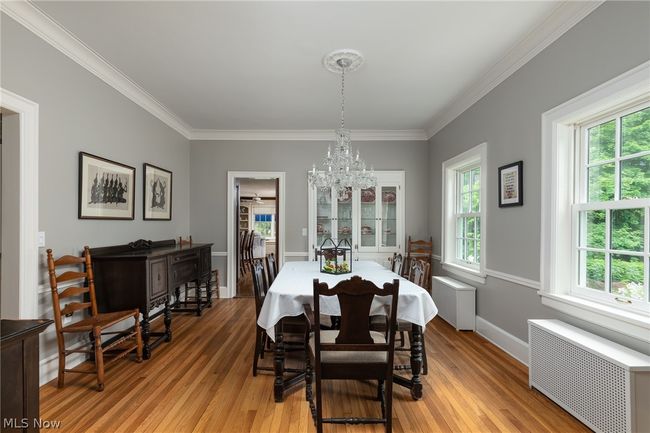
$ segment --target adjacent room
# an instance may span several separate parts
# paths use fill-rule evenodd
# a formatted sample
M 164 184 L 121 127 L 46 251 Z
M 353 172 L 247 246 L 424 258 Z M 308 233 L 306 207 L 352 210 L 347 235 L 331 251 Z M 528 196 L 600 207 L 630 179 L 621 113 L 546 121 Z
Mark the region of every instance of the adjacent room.
M 0 1 L 0 317 L 0 398 L 2 431 L 298 433 L 347 432 L 429 433 L 540 432 L 650 433 L 650 1 L 46 1 Z

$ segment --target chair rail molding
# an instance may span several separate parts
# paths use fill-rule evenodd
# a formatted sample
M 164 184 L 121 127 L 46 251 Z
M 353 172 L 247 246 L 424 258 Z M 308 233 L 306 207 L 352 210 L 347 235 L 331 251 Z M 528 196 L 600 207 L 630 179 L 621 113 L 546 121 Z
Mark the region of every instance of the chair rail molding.
M 539 290 L 541 286 L 539 281 L 534 280 L 494 270 L 490 269 L 485 269 L 488 276 L 515 283 L 519 285 L 531 288 L 537 290 Z
M 482 74 L 480 79 L 471 85 L 432 119 L 427 130 L 427 138 L 431 138 L 439 131 L 496 87 L 538 54 L 602 4 L 602 0 L 582 2 L 562 2 L 552 11 L 548 17 L 511 48 L 508 53 L 489 69 Z
M 39 261 L 38 238 L 39 190 L 38 186 L 39 176 L 39 104 L 0 87 L 0 107 L 14 112 L 19 115 L 19 137 L 20 141 L 19 160 L 19 213 L 20 219 L 18 255 L 19 253 L 18 319 L 33 319 L 38 317 L 38 292 L 39 282 L 38 277 Z

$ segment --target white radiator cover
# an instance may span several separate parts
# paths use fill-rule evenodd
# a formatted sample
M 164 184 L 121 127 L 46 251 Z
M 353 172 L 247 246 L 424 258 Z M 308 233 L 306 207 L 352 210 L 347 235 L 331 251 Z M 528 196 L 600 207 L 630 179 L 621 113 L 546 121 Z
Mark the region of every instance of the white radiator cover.
M 650 433 L 650 357 L 560 321 L 556 320 L 528 320 L 530 354 L 529 385 L 539 390 L 595 431 L 605 433 Z
M 438 315 L 453 326 L 458 330 L 468 330 L 475 331 L 476 327 L 475 293 L 476 289 L 466 284 L 448 277 L 434 276 L 432 283 L 432 297 L 438 309 Z

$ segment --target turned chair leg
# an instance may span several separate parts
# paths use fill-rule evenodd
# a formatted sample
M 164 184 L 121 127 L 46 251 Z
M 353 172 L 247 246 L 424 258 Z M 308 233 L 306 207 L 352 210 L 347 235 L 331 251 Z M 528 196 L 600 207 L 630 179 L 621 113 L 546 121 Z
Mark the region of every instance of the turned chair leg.
M 97 385 L 98 391 L 104 391 L 104 370 L 103 353 L 101 345 L 101 328 L 97 327 L 93 329 L 94 338 L 95 360 L 97 376 Z
M 423 363 L 422 372 L 423 376 L 428 374 L 428 368 L 427 355 L 425 343 L 425 337 L 423 333 L 422 335 L 421 342 Z

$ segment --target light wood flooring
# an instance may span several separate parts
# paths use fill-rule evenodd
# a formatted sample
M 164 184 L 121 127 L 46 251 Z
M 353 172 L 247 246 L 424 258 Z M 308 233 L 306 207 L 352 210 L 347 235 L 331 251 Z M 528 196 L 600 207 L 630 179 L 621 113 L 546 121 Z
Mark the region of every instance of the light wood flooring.
M 174 342 L 157 347 L 150 360 L 138 364 L 129 360 L 120 361 L 107 370 L 105 391 L 96 392 L 94 377 L 89 375 L 66 375 L 66 387 L 59 391 L 54 380 L 41 387 L 41 419 L 62 421 L 61 432 L 310 432 L 315 431 L 305 399 L 304 386 L 297 387 L 281 404 L 273 401 L 273 375 L 266 371 L 254 378 L 251 373 L 254 327 L 254 300 L 249 298 L 216 301 L 201 317 L 185 314 L 173 316 Z M 426 334 L 430 374 L 423 376 L 424 398 L 414 402 L 405 388 L 394 386 L 393 432 L 402 432 L 590 432 L 587 428 L 540 393 L 528 388 L 527 368 L 476 334 L 457 331 L 437 317 L 429 325 Z M 374 398 L 376 386 L 370 383 L 348 381 L 324 382 L 324 416 L 378 416 L 381 408 Z M 375 425 L 358 426 L 325 425 L 324 432 L 384 432 L 383 426 Z M 271 365 L 272 357 L 269 353 L 262 362 Z M 158 320 L 153 328 L 163 326 Z

